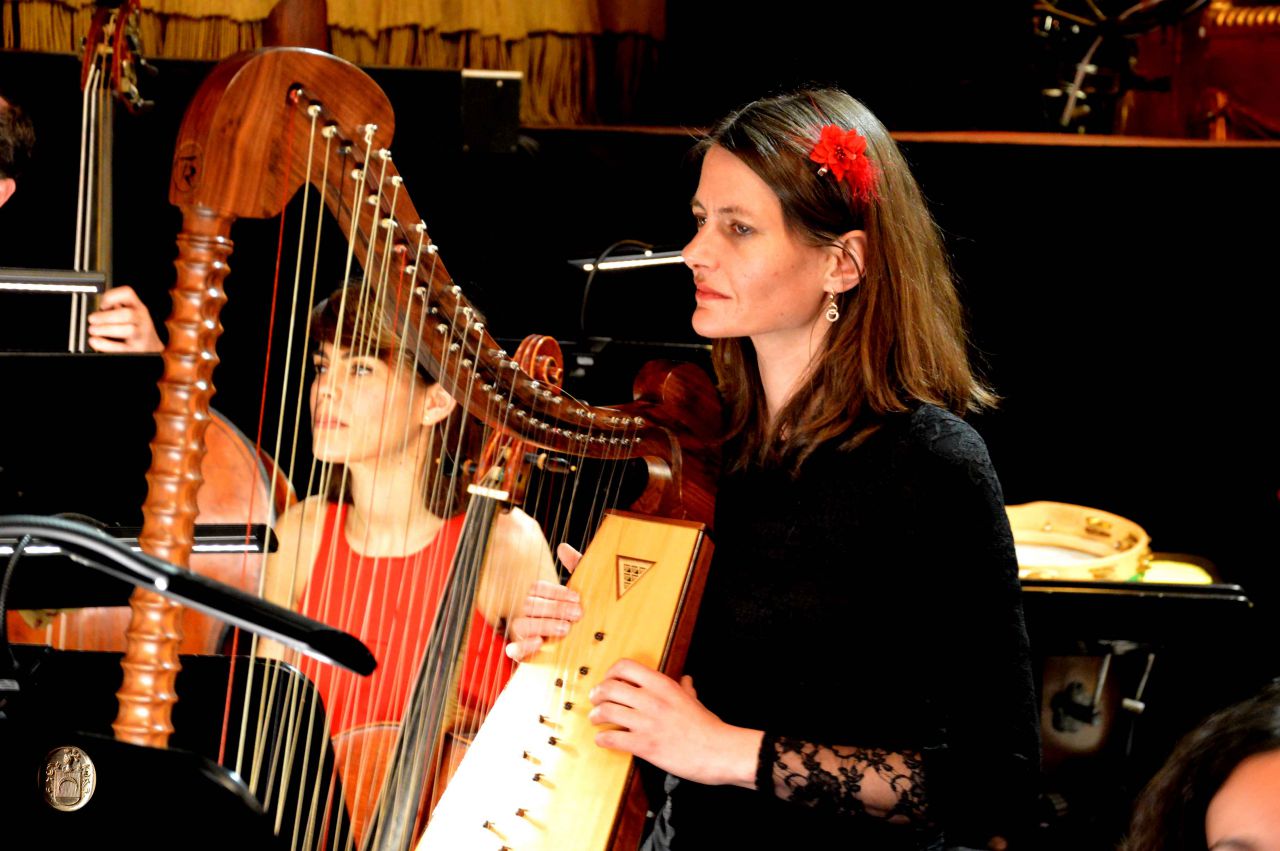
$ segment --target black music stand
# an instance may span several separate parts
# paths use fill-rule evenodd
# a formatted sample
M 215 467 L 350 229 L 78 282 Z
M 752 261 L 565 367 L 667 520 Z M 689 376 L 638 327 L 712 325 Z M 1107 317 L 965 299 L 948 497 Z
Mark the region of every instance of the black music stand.
M 1047 849 L 1114 846 L 1126 829 L 1136 794 L 1161 765 L 1180 738 L 1210 713 L 1247 696 L 1268 679 L 1265 655 L 1250 651 L 1270 644 L 1259 639 L 1263 628 L 1252 600 L 1237 585 L 1191 585 L 1130 582 L 1081 582 L 1027 579 L 1022 581 L 1024 610 L 1033 653 L 1040 671 L 1044 799 L 1053 803 L 1040 814 L 1044 830 L 1034 844 Z
M 145 476 L 150 462 L 149 443 L 154 434 L 153 412 L 159 402 L 157 384 L 164 367 L 159 355 L 0 352 L 0 514 L 37 514 L 89 517 L 115 538 L 136 541 L 147 491 Z M 126 605 L 131 588 L 59 555 L 37 551 L 23 561 L 10 590 L 10 608 L 22 609 Z M 260 552 L 268 538 L 264 525 L 231 527 L 200 524 L 196 527 L 194 553 L 211 546 L 247 545 L 249 552 Z M 0 540 L 0 557 L 13 541 Z
M 1206 636 L 1234 637 L 1252 626 L 1253 603 L 1240 586 L 1227 584 L 1198 585 L 1131 582 L 1084 582 L 1026 579 L 1021 582 L 1028 629 L 1034 644 L 1067 640 L 1122 639 L 1146 643 L 1175 644 L 1189 641 L 1203 643 Z
M 224 657 L 184 657 L 175 689 L 187 698 L 174 708 L 175 736 L 169 749 L 137 747 L 110 739 L 110 721 L 116 715 L 112 694 L 121 678 L 119 653 L 76 653 L 29 646 L 9 649 L 5 643 L 0 674 L 0 796 L 18 803 L 19 816 L 9 821 L 24 836 L 50 835 L 80 844 L 110 836 L 149 835 L 203 847 L 285 848 L 306 846 L 291 842 L 294 822 L 285 817 L 281 835 L 276 834 L 274 810 L 319 812 L 322 827 L 313 833 L 322 842 L 342 827 L 343 813 L 322 706 L 310 682 L 285 664 Z M 62 518 L 0 515 L 0 535 L 19 541 L 6 567 L 11 568 L 25 547 L 56 544 L 70 557 L 125 582 L 153 590 L 366 675 L 375 667 L 372 655 L 358 640 L 290 611 L 140 553 L 91 526 Z M 247 705 L 248 718 L 265 718 L 279 736 L 246 737 L 243 761 L 233 760 L 234 765 L 267 766 L 267 779 L 252 795 L 240 775 L 219 764 L 225 753 L 238 753 L 239 725 L 218 723 L 224 705 Z M 74 790 L 83 782 L 95 790 L 80 807 L 65 811 L 46 787 L 66 783 Z M 97 775 L 62 769 L 54 754 L 76 747 L 93 761 Z M 264 810 L 254 793 L 271 802 Z M 187 834 L 199 831 L 193 844 Z
M 68 609 L 86 607 L 127 606 L 134 585 L 72 558 L 61 547 L 46 545 L 28 548 L 12 574 L 7 601 L 9 610 Z M 277 539 L 268 537 L 267 525 L 199 524 L 195 527 L 194 553 L 214 551 L 260 553 L 267 547 L 274 552 Z M 107 527 L 100 530 L 122 544 L 136 550 L 141 529 L 128 527 Z M 18 542 L 14 537 L 0 535 L 0 564 L 9 558 Z
M 334 839 L 346 819 L 323 711 L 312 683 L 294 668 L 276 663 L 249 665 L 244 657 L 182 656 L 173 718 L 175 731 L 166 750 L 115 742 L 109 729 L 116 712 L 114 694 L 121 677 L 119 653 L 61 651 L 25 646 L 17 648 L 23 668 L 34 669 L 22 699 L 0 723 L 0 799 L 10 802 L 5 829 L 30 837 L 47 836 L 82 847 L 101 844 L 103 839 L 143 847 L 266 849 L 308 848 L 301 829 L 294 845 L 293 812 L 310 810 L 313 798 L 322 825 L 314 835 Z M 90 755 L 97 773 L 97 789 L 83 809 L 63 813 L 46 804 L 39 781 L 51 750 L 74 745 Z M 234 772 L 239 744 L 239 712 L 229 725 L 224 757 L 219 761 L 222 714 L 229 692 L 233 707 L 248 697 L 251 720 L 240 773 Z M 268 709 L 266 726 L 277 735 L 255 737 L 259 709 Z M 265 778 L 251 791 L 247 782 L 255 761 L 263 766 Z M 275 813 L 283 813 L 280 836 L 275 835 Z M 123 841 L 126 836 L 150 837 L 149 841 Z M 287 729 L 295 736 L 292 741 L 278 733 Z

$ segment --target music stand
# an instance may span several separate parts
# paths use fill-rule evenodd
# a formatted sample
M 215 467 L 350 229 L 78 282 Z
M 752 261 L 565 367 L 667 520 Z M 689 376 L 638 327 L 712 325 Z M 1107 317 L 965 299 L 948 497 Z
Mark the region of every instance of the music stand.
M 159 400 L 156 383 L 164 369 L 160 356 L 13 352 L 0 352 L 0 514 L 61 514 L 91 518 L 108 530 L 139 526 L 146 493 L 145 474 L 150 463 L 149 441 L 155 430 L 151 414 Z M 48 556 L 48 570 L 33 569 L 43 558 L 24 563 L 15 575 L 11 596 L 12 608 L 70 608 L 95 605 L 127 605 L 130 586 L 58 556 Z
M 1264 681 L 1257 660 L 1247 664 L 1242 648 L 1256 647 L 1261 625 L 1253 603 L 1240 586 L 1045 580 L 1022 580 L 1026 624 L 1039 675 L 1043 756 L 1042 791 L 1053 806 L 1041 814 L 1048 837 L 1072 837 L 1071 844 L 1112 843 L 1127 822 L 1135 795 L 1169 755 L 1176 742 L 1207 714 L 1247 695 Z
M 1027 579 L 1021 582 L 1027 626 L 1034 645 L 1054 642 L 1061 639 L 1122 639 L 1146 643 L 1203 642 L 1206 635 L 1229 636 L 1237 634 L 1252 625 L 1253 603 L 1240 586 L 1223 584 L 1203 585 L 1130 582 L 1085 582 Z M 1197 626 L 1193 632 L 1187 629 L 1193 622 Z
M 100 844 L 104 838 L 153 836 L 154 843 L 202 848 L 271 849 L 308 848 L 301 828 L 295 844 L 293 812 L 310 810 L 312 798 L 318 798 L 316 814 L 325 824 L 314 832 L 317 842 L 335 837 L 345 813 L 322 708 L 311 681 L 287 664 L 212 656 L 182 656 L 176 687 L 182 697 L 174 707 L 174 732 L 166 749 L 135 746 L 113 740 L 110 727 L 120 675 L 120 653 L 56 651 L 38 646 L 17 647 L 23 667 L 35 670 L 19 701 L 12 702 L 0 723 L 0 794 L 12 807 L 6 827 L 16 835 L 57 837 L 59 842 L 83 846 Z M 81 749 L 91 757 L 96 773 L 96 791 L 82 810 L 59 812 L 45 802 L 40 783 L 50 751 L 70 745 Z M 241 706 L 247 695 L 251 721 L 244 754 L 238 756 L 239 712 L 228 728 L 229 741 L 221 761 L 218 755 L 230 673 L 235 675 L 230 688 L 231 706 Z M 270 713 L 265 726 L 275 734 L 255 737 L 260 708 Z M 265 777 L 253 791 L 247 784 L 256 761 Z M 277 811 L 283 812 L 279 837 L 274 826 Z
M 22 559 L 13 572 L 7 598 L 10 610 L 67 609 L 86 607 L 127 606 L 134 586 L 74 559 L 56 545 L 44 545 L 26 547 Z M 197 524 L 193 553 L 220 551 L 261 553 L 268 536 L 266 524 L 239 525 L 219 524 Z M 140 528 L 109 527 L 101 531 L 136 551 Z M 10 558 L 18 542 L 14 537 L 0 535 L 0 563 Z M 273 552 L 276 547 L 276 539 L 271 536 L 269 547 Z
M 120 680 L 120 653 L 70 653 L 43 647 L 4 648 L 12 670 L 0 673 L 0 754 L 8 771 L 0 772 L 0 796 L 29 804 L 21 809 L 21 833 L 87 840 L 143 829 L 174 837 L 199 824 L 201 842 L 268 848 L 282 847 L 270 810 L 320 812 L 322 837 L 341 827 L 340 800 L 322 707 L 312 685 L 294 669 L 280 662 L 218 657 L 185 657 L 176 689 L 188 697 L 175 708 L 174 723 L 187 731 L 195 748 L 182 751 L 179 737 L 170 749 L 152 749 L 115 741 L 105 734 L 116 711 L 111 694 Z M 373 671 L 373 657 L 358 640 L 285 609 L 140 553 L 88 525 L 59 518 L 0 515 L 0 533 L 27 543 L 59 545 L 70 557 L 116 577 L 160 592 L 364 674 Z M 278 735 L 245 739 L 246 763 L 235 757 L 231 764 L 268 768 L 266 787 L 255 791 L 270 802 L 265 811 L 225 761 L 219 730 L 234 752 L 241 736 L 220 720 L 221 706 L 245 705 L 246 717 L 265 718 Z M 138 818 L 139 790 L 145 790 L 147 819 Z
M 89 517 L 115 538 L 131 541 L 138 535 L 147 488 L 145 476 L 151 460 L 149 444 L 154 434 L 153 412 L 159 401 L 157 383 L 164 369 L 160 355 L 0 352 L 0 513 Z M 10 601 L 12 608 L 65 608 L 126 605 L 131 588 L 61 557 L 38 550 L 28 554 L 14 578 Z M 231 527 L 200 524 L 196 526 L 194 551 L 247 544 L 250 552 L 260 552 L 268 536 L 264 525 Z M 0 539 L 0 557 L 6 557 L 14 542 Z

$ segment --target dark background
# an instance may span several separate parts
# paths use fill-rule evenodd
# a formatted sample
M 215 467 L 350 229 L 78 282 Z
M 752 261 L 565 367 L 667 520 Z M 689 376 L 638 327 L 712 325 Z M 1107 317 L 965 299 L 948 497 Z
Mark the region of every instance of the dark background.
M 1012 0 L 978 3 L 864 3 L 827 7 L 772 4 L 764 11 L 746 15 L 738 4 L 714 0 L 704 3 L 668 3 L 668 41 L 651 99 L 641 101 L 641 109 L 661 123 L 704 123 L 763 93 L 818 82 L 839 83 L 865 102 L 892 130 L 1037 129 L 1041 107 L 1036 93 L 1044 79 L 1056 79 L 1058 57 L 1045 57 L 1043 40 L 1035 38 L 1029 3 Z
M 1039 95 L 1084 49 L 1035 39 L 1024 4 L 864 4 L 855 14 L 811 7 L 761 18 L 734 4 L 672 4 L 662 62 L 637 103 L 646 128 L 521 128 L 514 150 L 461 145 L 510 128 L 510 114 L 481 110 L 453 72 L 370 69 L 397 109 L 396 161 L 450 269 L 505 341 L 536 331 L 560 337 L 576 370 L 570 389 L 593 401 L 621 400 L 640 361 L 653 353 L 706 359 L 687 326 L 693 300 L 682 267 L 596 276 L 582 329 L 578 326 L 585 276 L 566 261 L 595 256 L 620 238 L 677 250 L 692 233 L 687 207 L 698 173 L 686 154 L 696 131 L 751 96 L 813 81 L 838 83 L 865 100 L 897 133 L 947 239 L 968 313 L 976 358 L 1004 400 L 999 410 L 974 419 L 989 446 L 1010 504 L 1045 498 L 1096 507 L 1133 519 L 1150 533 L 1155 550 L 1203 556 L 1258 604 L 1254 624 L 1267 624 L 1280 594 L 1274 543 L 1280 530 L 1280 467 L 1270 403 L 1276 384 L 1275 198 L 1280 190 L 1280 147 L 1126 144 L 1073 145 L 1060 138 L 984 144 L 910 135 L 909 130 L 1047 130 L 1053 106 Z M 79 106 L 75 58 L 0 54 L 0 85 L 33 114 L 40 139 L 36 164 L 0 217 L 0 265 L 69 267 Z M 134 285 L 157 317 L 165 317 L 179 215 L 166 203 L 169 166 L 181 112 L 208 64 L 158 61 L 161 71 L 145 91 L 158 105 L 149 115 L 117 117 L 116 281 Z M 1237 634 L 1209 613 L 1182 622 L 1183 656 L 1160 657 L 1143 763 L 1131 778 L 1110 771 L 1106 783 L 1130 790 L 1196 717 L 1276 672 L 1273 629 Z M 252 437 L 257 429 L 278 221 L 237 223 L 214 404 Z M 0 343 L 43 334 L 56 349 L 66 335 L 60 304 L 6 295 L 0 303 Z M 326 237 L 330 286 L 342 273 L 338 239 Z M 280 365 L 282 319 L 278 319 L 272 359 Z M 1094 634 L 1081 622 L 1078 638 L 1124 638 Z M 6 396 L 8 417 L 21 405 Z

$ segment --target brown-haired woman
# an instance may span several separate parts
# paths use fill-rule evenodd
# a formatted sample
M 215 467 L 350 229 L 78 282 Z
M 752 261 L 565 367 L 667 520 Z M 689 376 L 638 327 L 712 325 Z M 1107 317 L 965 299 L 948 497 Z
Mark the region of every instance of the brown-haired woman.
M 814 90 L 754 102 L 723 120 L 702 144 L 701 178 L 691 207 L 698 231 L 683 253 L 698 292 L 693 328 L 715 340 L 714 361 L 731 414 L 727 469 L 718 490 L 714 558 L 682 684 L 628 660 L 619 661 L 592 692 L 594 722 L 621 727 L 598 733 L 598 744 L 634 753 L 667 772 L 667 794 L 646 847 L 836 847 L 875 848 L 1004 847 L 1017 833 L 1033 800 L 1038 758 L 1037 717 L 1013 546 L 999 485 L 982 440 L 960 417 L 990 404 L 994 397 L 969 368 L 960 309 L 939 234 L 909 169 L 887 131 L 863 105 L 839 90 Z M 520 659 L 575 618 L 578 602 L 567 590 L 540 585 L 511 629 L 510 653 Z
M 469 456 L 460 443 L 461 408 L 383 321 L 372 294 L 352 285 L 318 305 L 310 320 L 315 373 L 310 392 L 313 455 L 322 466 L 320 492 L 292 506 L 277 522 L 278 550 L 267 559 L 265 593 L 269 599 L 356 635 L 369 646 L 380 665 L 372 676 L 362 677 L 303 659 L 298 665 L 316 682 L 333 735 L 400 722 L 408 701 L 464 525 L 467 482 L 459 462 Z M 535 521 L 516 508 L 496 513 L 458 680 L 460 710 L 485 710 L 509 675 L 511 665 L 502 652 L 502 624 L 516 613 L 523 591 L 532 581 L 556 575 L 547 545 Z M 349 766 L 339 752 L 339 766 L 348 796 L 356 787 Z M 280 657 L 283 648 L 268 642 L 259 653 Z

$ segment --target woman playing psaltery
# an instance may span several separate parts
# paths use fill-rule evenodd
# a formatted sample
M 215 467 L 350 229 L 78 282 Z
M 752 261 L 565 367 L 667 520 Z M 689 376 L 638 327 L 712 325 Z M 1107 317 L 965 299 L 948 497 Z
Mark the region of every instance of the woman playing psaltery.
M 599 746 L 631 752 L 668 773 L 647 849 L 716 847 L 1003 848 L 1017 839 L 1038 774 L 1037 716 L 1013 545 L 999 484 L 982 440 L 960 417 L 993 404 L 993 395 L 969 367 L 960 308 L 939 234 L 904 159 L 882 124 L 860 103 L 839 90 L 814 90 L 754 102 L 724 119 L 701 144 L 701 176 L 691 207 L 697 231 L 683 253 L 696 289 L 695 331 L 714 340 L 714 362 L 730 414 L 726 469 L 719 484 L 714 533 L 716 548 L 682 683 L 624 658 L 590 692 Z M 523 659 L 582 616 L 579 599 L 568 589 L 546 583 L 537 585 L 511 629 L 510 656 Z

